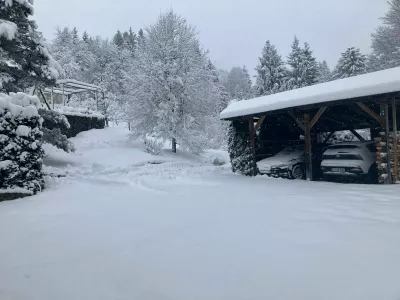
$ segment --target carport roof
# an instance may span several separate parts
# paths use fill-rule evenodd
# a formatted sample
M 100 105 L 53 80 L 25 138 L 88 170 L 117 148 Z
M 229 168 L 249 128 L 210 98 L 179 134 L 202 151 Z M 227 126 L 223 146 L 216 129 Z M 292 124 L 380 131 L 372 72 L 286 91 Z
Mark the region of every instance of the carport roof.
M 361 75 L 306 87 L 275 94 L 232 103 L 224 110 L 220 114 L 221 119 L 231 119 L 246 116 L 258 115 L 264 113 L 278 111 L 284 109 L 293 108 L 336 101 L 353 99 L 392 93 L 400 91 L 400 67 L 390 69 Z

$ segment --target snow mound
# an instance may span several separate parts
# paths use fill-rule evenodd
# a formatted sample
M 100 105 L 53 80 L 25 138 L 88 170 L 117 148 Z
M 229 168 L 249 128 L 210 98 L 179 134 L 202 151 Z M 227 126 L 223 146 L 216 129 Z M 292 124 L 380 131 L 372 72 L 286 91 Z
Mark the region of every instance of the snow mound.
M 33 3 L 35 1 L 31 0 L 5 0 L 5 4 L 9 6 L 12 6 L 13 4 L 13 2 L 17 2 L 23 6 L 24 6 L 29 9 L 31 15 L 33 15 L 34 12 Z
M 87 117 L 102 119 L 106 118 L 104 116 L 104 115 L 98 112 L 93 111 L 89 109 L 83 108 L 68 107 L 64 106 L 65 107 L 58 107 L 54 110 L 64 115 L 76 116 Z
M 38 112 L 37 109 L 40 105 L 40 100 L 35 96 L 31 96 L 24 93 L 11 93 L 8 95 L 0 93 L 0 113 L 4 113 L 6 109 L 13 117 L 20 116 L 28 118 L 38 116 Z
M 8 40 L 12 40 L 14 39 L 18 29 L 16 24 L 15 23 L 0 19 L 0 37 L 3 37 L 7 39 Z

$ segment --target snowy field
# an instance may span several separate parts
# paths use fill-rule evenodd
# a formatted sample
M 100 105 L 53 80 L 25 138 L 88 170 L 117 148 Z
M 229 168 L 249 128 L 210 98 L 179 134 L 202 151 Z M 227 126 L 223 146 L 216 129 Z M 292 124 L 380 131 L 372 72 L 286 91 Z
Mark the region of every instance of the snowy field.
M 220 167 L 213 166 L 211 161 L 214 156 L 227 156 L 222 152 L 209 152 L 202 157 L 166 154 L 155 157 L 142 151 L 140 143 L 128 143 L 125 130 L 117 127 L 83 133 L 73 140 L 79 150 L 74 154 L 69 154 L 47 147 L 46 171 L 55 174 L 69 174 L 65 177 L 48 179 L 49 189 L 39 195 L 26 199 L 0 203 L 0 300 L 111 300 L 182 300 L 287 299 L 400 300 L 400 186 L 368 186 L 271 179 L 266 177 L 248 178 L 232 174 L 228 166 Z

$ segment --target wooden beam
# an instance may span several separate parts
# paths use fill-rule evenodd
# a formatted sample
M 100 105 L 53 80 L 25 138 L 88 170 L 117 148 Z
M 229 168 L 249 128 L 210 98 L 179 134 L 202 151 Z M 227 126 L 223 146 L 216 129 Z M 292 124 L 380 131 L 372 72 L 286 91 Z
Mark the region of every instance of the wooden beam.
M 255 129 L 257 132 L 260 128 L 266 117 L 265 115 L 261 117 L 258 121 L 255 127 Z
M 335 133 L 335 131 L 333 131 L 330 133 L 329 134 L 324 140 L 322 144 L 325 145 L 332 137 Z
M 250 139 L 252 151 L 253 169 L 253 176 L 256 176 L 257 174 L 257 165 L 256 158 L 255 139 L 255 133 L 254 120 L 252 119 L 250 120 L 249 121 L 249 127 Z
M 298 119 L 293 111 L 294 110 L 289 110 L 288 113 L 289 116 L 293 118 L 293 119 L 302 130 L 305 131 L 305 127 L 303 123 Z
M 305 159 L 306 165 L 306 176 L 307 180 L 312 181 L 313 179 L 312 155 L 311 131 L 311 127 L 309 126 L 310 122 L 310 117 L 308 114 L 304 114 L 303 117 L 303 121 L 305 128 L 305 145 L 306 155 Z
M 380 116 L 374 111 L 370 108 L 364 104 L 360 102 L 355 103 L 364 111 L 378 122 L 381 124 L 382 124 L 382 120 L 381 116 Z
M 394 166 L 394 178 L 396 184 L 399 180 L 399 154 L 398 147 L 397 126 L 397 108 L 396 101 L 394 98 L 392 101 L 392 117 L 393 127 L 392 131 L 393 137 L 393 146 Z
M 390 136 L 389 119 L 388 104 L 385 104 L 381 106 L 381 110 L 383 111 L 384 119 L 384 127 L 386 140 L 387 166 L 387 172 L 388 176 L 386 180 L 387 185 L 392 183 L 391 164 L 390 145 Z
M 308 125 L 310 127 L 310 131 L 313 128 L 320 118 L 327 108 L 326 106 L 322 107 L 321 107 L 315 115 Z
M 47 100 L 42 90 L 43 89 L 38 89 L 40 93 L 43 98 L 46 105 L 49 110 L 51 110 L 51 108 L 47 101 Z
M 355 136 L 361 141 L 365 141 L 365 139 L 354 129 L 350 129 L 350 132 Z

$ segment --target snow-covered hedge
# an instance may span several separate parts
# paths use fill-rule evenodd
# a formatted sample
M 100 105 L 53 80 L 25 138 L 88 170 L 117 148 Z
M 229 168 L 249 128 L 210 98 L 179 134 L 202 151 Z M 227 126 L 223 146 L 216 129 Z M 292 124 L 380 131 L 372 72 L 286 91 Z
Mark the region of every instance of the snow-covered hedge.
M 231 162 L 232 170 L 235 173 L 239 173 L 248 176 L 254 176 L 253 161 L 252 151 L 249 137 L 248 124 L 247 122 L 233 121 L 229 127 L 228 138 L 228 150 Z
M 70 126 L 69 128 L 61 128 L 58 126 L 52 126 L 47 123 L 46 120 L 44 126 L 49 129 L 60 128 L 62 134 L 66 135 L 69 138 L 74 137 L 81 132 L 86 131 L 93 129 L 103 129 L 105 126 L 105 118 L 102 114 L 86 109 L 82 108 L 66 107 L 59 107 L 55 109 L 55 112 L 65 116 Z
M 41 133 L 42 120 L 38 113 L 37 108 L 40 104 L 39 99 L 34 96 L 30 96 L 23 93 L 10 93 L 10 95 L 0 94 L 0 190 L 20 188 L 28 190 L 35 193 L 44 187 L 44 183 L 42 171 L 42 161 L 44 154 L 42 147 L 42 131 Z
M 102 120 L 105 119 L 104 115 L 102 115 L 102 114 L 85 108 L 81 108 L 71 107 L 63 106 L 65 107 L 59 107 L 55 108 L 55 111 L 59 112 L 61 114 L 68 116 L 77 116 L 84 117 L 97 118 Z
M 62 150 L 66 152 L 74 152 L 75 148 L 72 142 L 70 142 L 65 134 L 71 127 L 67 119 L 67 117 L 55 111 L 50 110 L 41 108 L 39 111 L 40 116 L 44 119 L 42 131 L 43 133 L 43 142 L 51 144 Z

